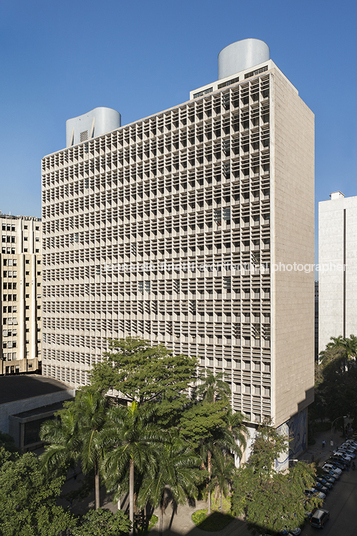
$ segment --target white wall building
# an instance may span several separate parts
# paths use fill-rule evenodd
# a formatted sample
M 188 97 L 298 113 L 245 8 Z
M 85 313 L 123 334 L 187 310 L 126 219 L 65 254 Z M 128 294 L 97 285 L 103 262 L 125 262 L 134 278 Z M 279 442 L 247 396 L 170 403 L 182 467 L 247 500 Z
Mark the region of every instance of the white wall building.
M 346 198 L 341 192 L 335 192 L 330 195 L 330 200 L 319 203 L 319 263 L 320 267 L 319 276 L 319 352 L 323 351 L 329 342 L 331 337 L 357 335 L 357 197 Z
M 314 275 L 291 267 L 314 262 L 314 117 L 293 86 L 270 59 L 268 46 L 257 40 L 246 40 L 226 47 L 220 54 L 219 71 L 224 78 L 191 92 L 190 100 L 164 111 L 94 138 L 85 133 L 85 141 L 45 157 L 42 162 L 44 254 L 44 373 L 74 386 L 88 383 L 88 371 L 107 348 L 107 339 L 131 335 L 149 339 L 153 344 L 162 343 L 176 353 L 199 356 L 200 366 L 224 374 L 232 389 L 232 406 L 245 414 L 252 424 L 270 417 L 276 427 L 304 410 L 313 398 L 314 370 Z M 72 119 L 71 129 L 78 130 Z M 280 270 L 270 269 L 274 263 Z
M 1 253 L 0 257 L 1 267 L 0 277 L 1 291 L 1 364 L 0 375 L 28 372 L 34 372 L 39 369 L 41 358 L 41 324 L 42 312 L 41 308 L 42 280 L 41 248 L 42 244 L 42 231 L 41 220 L 35 217 L 4 215 L 0 213 Z

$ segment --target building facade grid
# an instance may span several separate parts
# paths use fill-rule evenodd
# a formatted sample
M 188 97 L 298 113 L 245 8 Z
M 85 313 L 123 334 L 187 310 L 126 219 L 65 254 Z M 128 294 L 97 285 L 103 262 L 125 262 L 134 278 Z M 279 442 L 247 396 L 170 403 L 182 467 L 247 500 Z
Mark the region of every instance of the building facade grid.
M 44 373 L 74 385 L 88 383 L 88 371 L 108 347 L 108 339 L 133 335 L 164 344 L 174 352 L 199 356 L 200 366 L 222 373 L 232 389 L 232 405 L 254 423 L 271 416 L 271 363 L 270 334 L 271 329 L 270 230 L 271 73 L 267 72 L 195 99 L 87 142 L 45 157 L 42 162 L 44 260 L 43 293 Z

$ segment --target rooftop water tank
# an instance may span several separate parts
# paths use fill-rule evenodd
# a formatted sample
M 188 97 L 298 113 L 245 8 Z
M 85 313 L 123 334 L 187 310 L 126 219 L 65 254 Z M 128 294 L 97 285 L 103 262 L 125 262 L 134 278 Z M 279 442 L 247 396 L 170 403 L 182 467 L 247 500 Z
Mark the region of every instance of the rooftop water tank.
M 225 78 L 243 70 L 248 69 L 254 66 L 269 60 L 270 55 L 268 45 L 260 39 L 249 38 L 232 43 L 221 50 L 218 56 L 218 79 Z
M 66 145 L 67 147 L 78 144 L 116 129 L 121 126 L 121 118 L 120 113 L 113 109 L 105 107 L 98 107 L 82 115 L 66 120 Z

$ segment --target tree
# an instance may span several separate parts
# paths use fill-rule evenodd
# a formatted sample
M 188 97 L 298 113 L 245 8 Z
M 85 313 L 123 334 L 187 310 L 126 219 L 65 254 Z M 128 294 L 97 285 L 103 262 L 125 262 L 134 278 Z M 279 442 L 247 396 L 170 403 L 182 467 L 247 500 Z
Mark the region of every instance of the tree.
M 223 374 L 218 372 L 215 376 L 210 370 L 206 370 L 204 374 L 201 374 L 199 378 L 202 383 L 198 386 L 197 390 L 198 396 L 207 401 L 212 403 L 216 401 L 216 399 L 222 399 L 228 401 L 231 394 L 231 390 L 227 382 L 223 381 Z
M 234 464 L 234 460 L 231 455 L 224 454 L 219 448 L 214 452 L 211 480 L 209 490 L 210 494 L 213 489 L 218 490 L 220 497 L 220 511 L 223 512 L 223 497 L 230 495 L 231 487 L 236 469 Z
M 125 536 L 129 534 L 131 528 L 131 524 L 125 513 L 120 510 L 113 514 L 110 510 L 100 508 L 96 510 L 91 510 L 82 517 L 81 524 L 72 531 L 73 536 L 101 536 L 105 533 L 105 536 Z
M 334 338 L 332 337 L 326 348 L 320 355 L 320 362 L 317 368 L 316 380 L 317 380 L 315 399 L 316 401 L 312 406 L 310 412 L 311 416 L 326 416 L 332 421 L 343 415 L 348 415 L 356 419 L 357 417 L 357 395 L 355 387 L 357 380 L 357 363 L 356 359 L 357 349 L 357 337 L 351 335 L 348 339 L 341 336 Z
M 106 358 L 102 363 L 96 365 L 93 369 L 91 376 L 92 385 L 96 388 L 105 392 L 110 388 L 118 390 L 126 400 L 141 405 L 148 402 L 177 399 L 178 394 L 186 390 L 191 382 L 195 381 L 197 360 L 186 356 L 180 355 L 173 356 L 163 345 L 151 346 L 150 342 L 137 338 L 130 337 L 123 339 L 110 341 L 110 351 L 104 354 Z
M 242 453 L 238 444 L 239 440 L 241 446 L 245 446 L 244 432 L 245 428 L 242 423 L 243 417 L 240 413 L 232 414 L 229 400 L 231 392 L 228 383 L 222 380 L 223 376 L 221 373 L 215 375 L 208 370 L 206 376 L 200 375 L 201 384 L 197 389 L 198 402 L 183 414 L 181 421 L 181 436 L 191 441 L 194 447 L 199 447 L 200 454 L 208 472 L 208 514 L 211 514 L 211 490 L 212 456 L 220 457 L 222 452 L 235 454 L 241 458 Z
M 267 533 L 276 533 L 285 529 L 293 529 L 303 523 L 306 512 L 304 506 L 308 509 L 319 504 L 315 496 L 309 499 L 304 495 L 304 490 L 312 487 L 315 473 L 314 467 L 299 461 L 294 467 L 284 472 L 277 472 L 275 468 L 275 461 L 282 452 L 286 452 L 288 445 L 287 438 L 281 435 L 274 429 L 264 424 L 258 431 L 248 463 L 238 469 L 233 486 L 232 508 L 235 515 L 244 515 L 251 529 Z
M 49 443 L 45 448 L 45 452 L 41 457 L 42 465 L 49 471 L 61 467 L 74 466 L 79 460 L 83 471 L 86 475 L 93 470 L 95 482 L 95 506 L 97 510 L 100 506 L 100 469 L 104 454 L 104 447 L 102 439 L 102 433 L 105 423 L 109 400 L 100 393 L 89 387 L 85 387 L 78 390 L 74 401 L 67 402 L 65 408 L 56 413 L 60 420 L 48 421 L 43 424 L 41 431 L 41 439 Z
M 21 456 L 0 449 L 0 536 L 58 536 L 59 532 L 75 526 L 76 522 L 72 515 L 61 507 L 56 506 L 57 497 L 59 496 L 64 479 L 60 477 L 49 478 L 42 472 L 40 463 L 37 457 L 31 453 L 27 453 Z
M 159 530 L 161 535 L 163 529 L 163 517 L 166 508 L 171 498 L 175 508 L 180 504 L 184 504 L 188 497 L 196 498 L 198 491 L 197 486 L 202 480 L 202 473 L 199 469 L 200 461 L 199 457 L 190 449 L 177 439 L 172 440 L 160 445 L 157 451 L 157 463 L 149 467 L 145 475 L 139 494 L 138 501 L 140 505 L 145 506 L 148 502 L 155 508 L 160 508 L 160 517 Z
M 137 402 L 132 402 L 130 406 L 126 407 L 115 406 L 110 409 L 103 437 L 106 445 L 106 455 L 103 464 L 104 473 L 107 489 L 116 492 L 119 497 L 126 486 L 122 484 L 128 476 L 129 482 L 129 517 L 132 524 L 134 520 L 134 483 L 135 469 L 142 471 L 151 467 L 156 463 L 152 445 L 166 439 L 152 422 L 152 409 L 138 406 Z

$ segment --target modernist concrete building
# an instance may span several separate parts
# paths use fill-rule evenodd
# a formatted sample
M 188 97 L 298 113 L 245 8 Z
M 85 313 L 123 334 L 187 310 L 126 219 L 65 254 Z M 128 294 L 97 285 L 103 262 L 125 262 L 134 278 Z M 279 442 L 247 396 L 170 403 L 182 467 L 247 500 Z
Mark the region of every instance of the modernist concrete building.
M 341 192 L 335 192 L 330 195 L 330 200 L 319 202 L 319 342 L 319 352 L 323 351 L 329 342 L 331 337 L 357 335 L 357 197 L 346 198 Z
M 298 414 L 300 426 L 306 417 L 304 410 L 313 399 L 314 341 L 314 276 L 300 268 L 307 263 L 314 263 L 314 116 L 291 83 L 269 58 L 269 49 L 265 43 L 252 39 L 230 45 L 219 54 L 219 80 L 191 92 L 190 100 L 154 115 L 105 133 L 91 132 L 91 122 L 81 133 L 82 123 L 72 120 L 66 142 L 74 143 L 42 160 L 44 256 L 44 340 L 43 373 L 75 386 L 87 383 L 89 370 L 107 348 L 107 339 L 131 335 L 149 339 L 154 344 L 162 343 L 174 352 L 198 356 L 200 367 L 223 373 L 232 390 L 232 407 L 244 413 L 253 427 L 268 417 L 277 427 Z
M 0 375 L 38 371 L 41 359 L 41 324 L 42 312 L 41 307 L 42 285 L 42 271 L 41 256 L 42 234 L 41 220 L 35 217 L 4 215 L 0 213 L 0 227 L 2 248 L 0 257 L 1 267 L 0 277 L 1 285 L 1 364 Z

